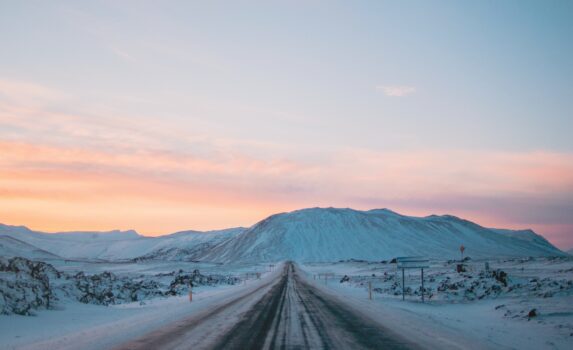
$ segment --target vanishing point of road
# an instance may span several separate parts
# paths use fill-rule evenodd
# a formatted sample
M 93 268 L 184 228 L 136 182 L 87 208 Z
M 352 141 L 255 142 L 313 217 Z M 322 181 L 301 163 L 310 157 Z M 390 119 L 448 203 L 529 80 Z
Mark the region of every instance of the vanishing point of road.
M 333 298 L 308 282 L 298 274 L 294 263 L 286 263 L 283 272 L 271 280 L 252 291 L 212 307 L 206 312 L 181 320 L 117 347 L 116 350 L 166 349 L 170 350 L 179 349 L 330 349 L 414 349 L 414 345 L 392 333 L 370 318 L 361 314 L 339 300 Z

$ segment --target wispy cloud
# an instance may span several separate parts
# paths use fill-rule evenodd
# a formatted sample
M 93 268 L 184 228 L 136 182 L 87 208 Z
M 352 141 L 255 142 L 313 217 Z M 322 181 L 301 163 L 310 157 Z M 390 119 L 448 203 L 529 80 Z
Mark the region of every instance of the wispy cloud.
M 112 46 L 111 48 L 110 46 L 111 51 L 117 56 L 123 60 L 129 63 L 134 63 L 137 61 L 133 58 L 134 57 L 124 50 L 117 47 Z
M 416 92 L 416 88 L 411 86 L 386 86 L 378 85 L 380 86 L 376 86 L 376 90 L 383 93 L 387 96 L 394 97 L 403 97 L 409 95 L 410 95 Z

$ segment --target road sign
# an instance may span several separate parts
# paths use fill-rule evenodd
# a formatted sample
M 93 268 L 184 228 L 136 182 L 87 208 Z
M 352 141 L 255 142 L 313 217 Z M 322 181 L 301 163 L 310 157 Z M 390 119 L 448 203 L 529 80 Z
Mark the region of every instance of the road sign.
M 429 259 L 428 259 L 424 257 L 399 257 L 395 259 L 397 263 L 397 268 L 401 269 L 418 268 L 429 268 Z
M 422 290 L 421 288 L 422 296 L 422 302 L 424 302 L 424 268 L 429 268 L 429 258 L 421 257 L 417 257 L 400 257 L 396 258 L 397 266 L 398 269 L 402 269 L 402 287 L 403 291 L 402 295 L 404 301 L 405 297 L 405 269 L 421 268 L 421 278 Z

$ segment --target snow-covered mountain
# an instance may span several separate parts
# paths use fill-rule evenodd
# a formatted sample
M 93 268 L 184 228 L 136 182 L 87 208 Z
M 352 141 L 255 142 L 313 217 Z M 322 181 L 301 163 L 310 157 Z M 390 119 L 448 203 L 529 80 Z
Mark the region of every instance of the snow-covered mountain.
M 259 262 L 289 260 L 312 262 L 353 259 L 384 260 L 399 256 L 424 256 L 450 259 L 459 257 L 459 247 L 463 244 L 466 248 L 465 256 L 475 257 L 550 256 L 562 256 L 566 255 L 542 237 L 530 230 L 517 231 L 485 228 L 469 221 L 448 215 L 440 216 L 417 217 L 405 216 L 386 209 L 364 211 L 330 208 L 311 208 L 273 215 L 248 228 L 236 228 L 209 232 L 185 231 L 159 237 L 144 237 L 134 231 L 82 232 L 48 234 L 35 232 L 21 226 L 0 225 L 0 235 L 8 236 L 39 249 L 66 258 L 121 260 L 127 259 L 196 260 L 224 263 L 229 262 Z M 0 245 L 0 251 L 11 249 Z
M 245 230 L 244 228 L 236 228 L 214 231 L 203 232 L 195 231 L 185 231 L 158 237 L 144 237 L 133 231 L 82 232 L 46 233 L 33 231 L 23 226 L 12 226 L 0 224 L 0 234 L 42 249 L 63 258 L 72 259 L 85 259 L 122 260 L 142 257 L 147 258 L 182 260 L 191 259 L 195 251 L 202 249 L 206 249 L 222 242 Z M 4 255 L 4 248 L 0 247 L 0 255 Z
M 206 252 L 201 258 L 205 260 L 224 262 L 237 261 L 276 261 L 290 259 L 300 261 L 334 261 L 351 258 L 373 260 L 389 259 L 398 256 L 426 256 L 440 258 L 459 258 L 459 247 L 463 244 L 466 248 L 465 256 L 480 257 L 513 256 L 547 256 L 564 254 L 540 236 L 529 230 L 519 231 L 488 229 L 471 222 L 452 216 L 409 217 L 401 215 L 386 209 L 359 211 L 350 209 L 320 208 L 314 208 L 273 215 L 258 223 L 240 235 Z

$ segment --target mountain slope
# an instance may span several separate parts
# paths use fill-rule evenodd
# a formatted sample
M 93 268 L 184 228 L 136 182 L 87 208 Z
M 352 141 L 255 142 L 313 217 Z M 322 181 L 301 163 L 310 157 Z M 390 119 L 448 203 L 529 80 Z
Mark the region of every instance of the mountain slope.
M 0 256 L 8 258 L 9 257 L 24 257 L 31 260 L 44 260 L 61 259 L 61 257 L 36 247 L 32 245 L 9 236 L 5 235 L 0 235 Z
M 466 248 L 466 255 L 474 257 L 513 256 L 543 256 L 564 254 L 545 240 L 531 232 L 535 237 L 529 235 L 528 239 L 516 238 L 517 233 L 488 229 L 468 221 L 451 216 L 432 216 L 420 218 L 404 216 L 385 209 L 359 211 L 350 209 L 320 208 L 314 208 L 273 215 L 258 223 L 243 233 L 203 254 L 200 259 L 220 262 L 243 261 L 251 262 L 288 260 L 307 261 L 333 261 L 352 258 L 374 260 L 388 259 L 398 256 L 409 256 L 420 255 L 439 258 L 459 258 L 459 247 L 463 244 Z

